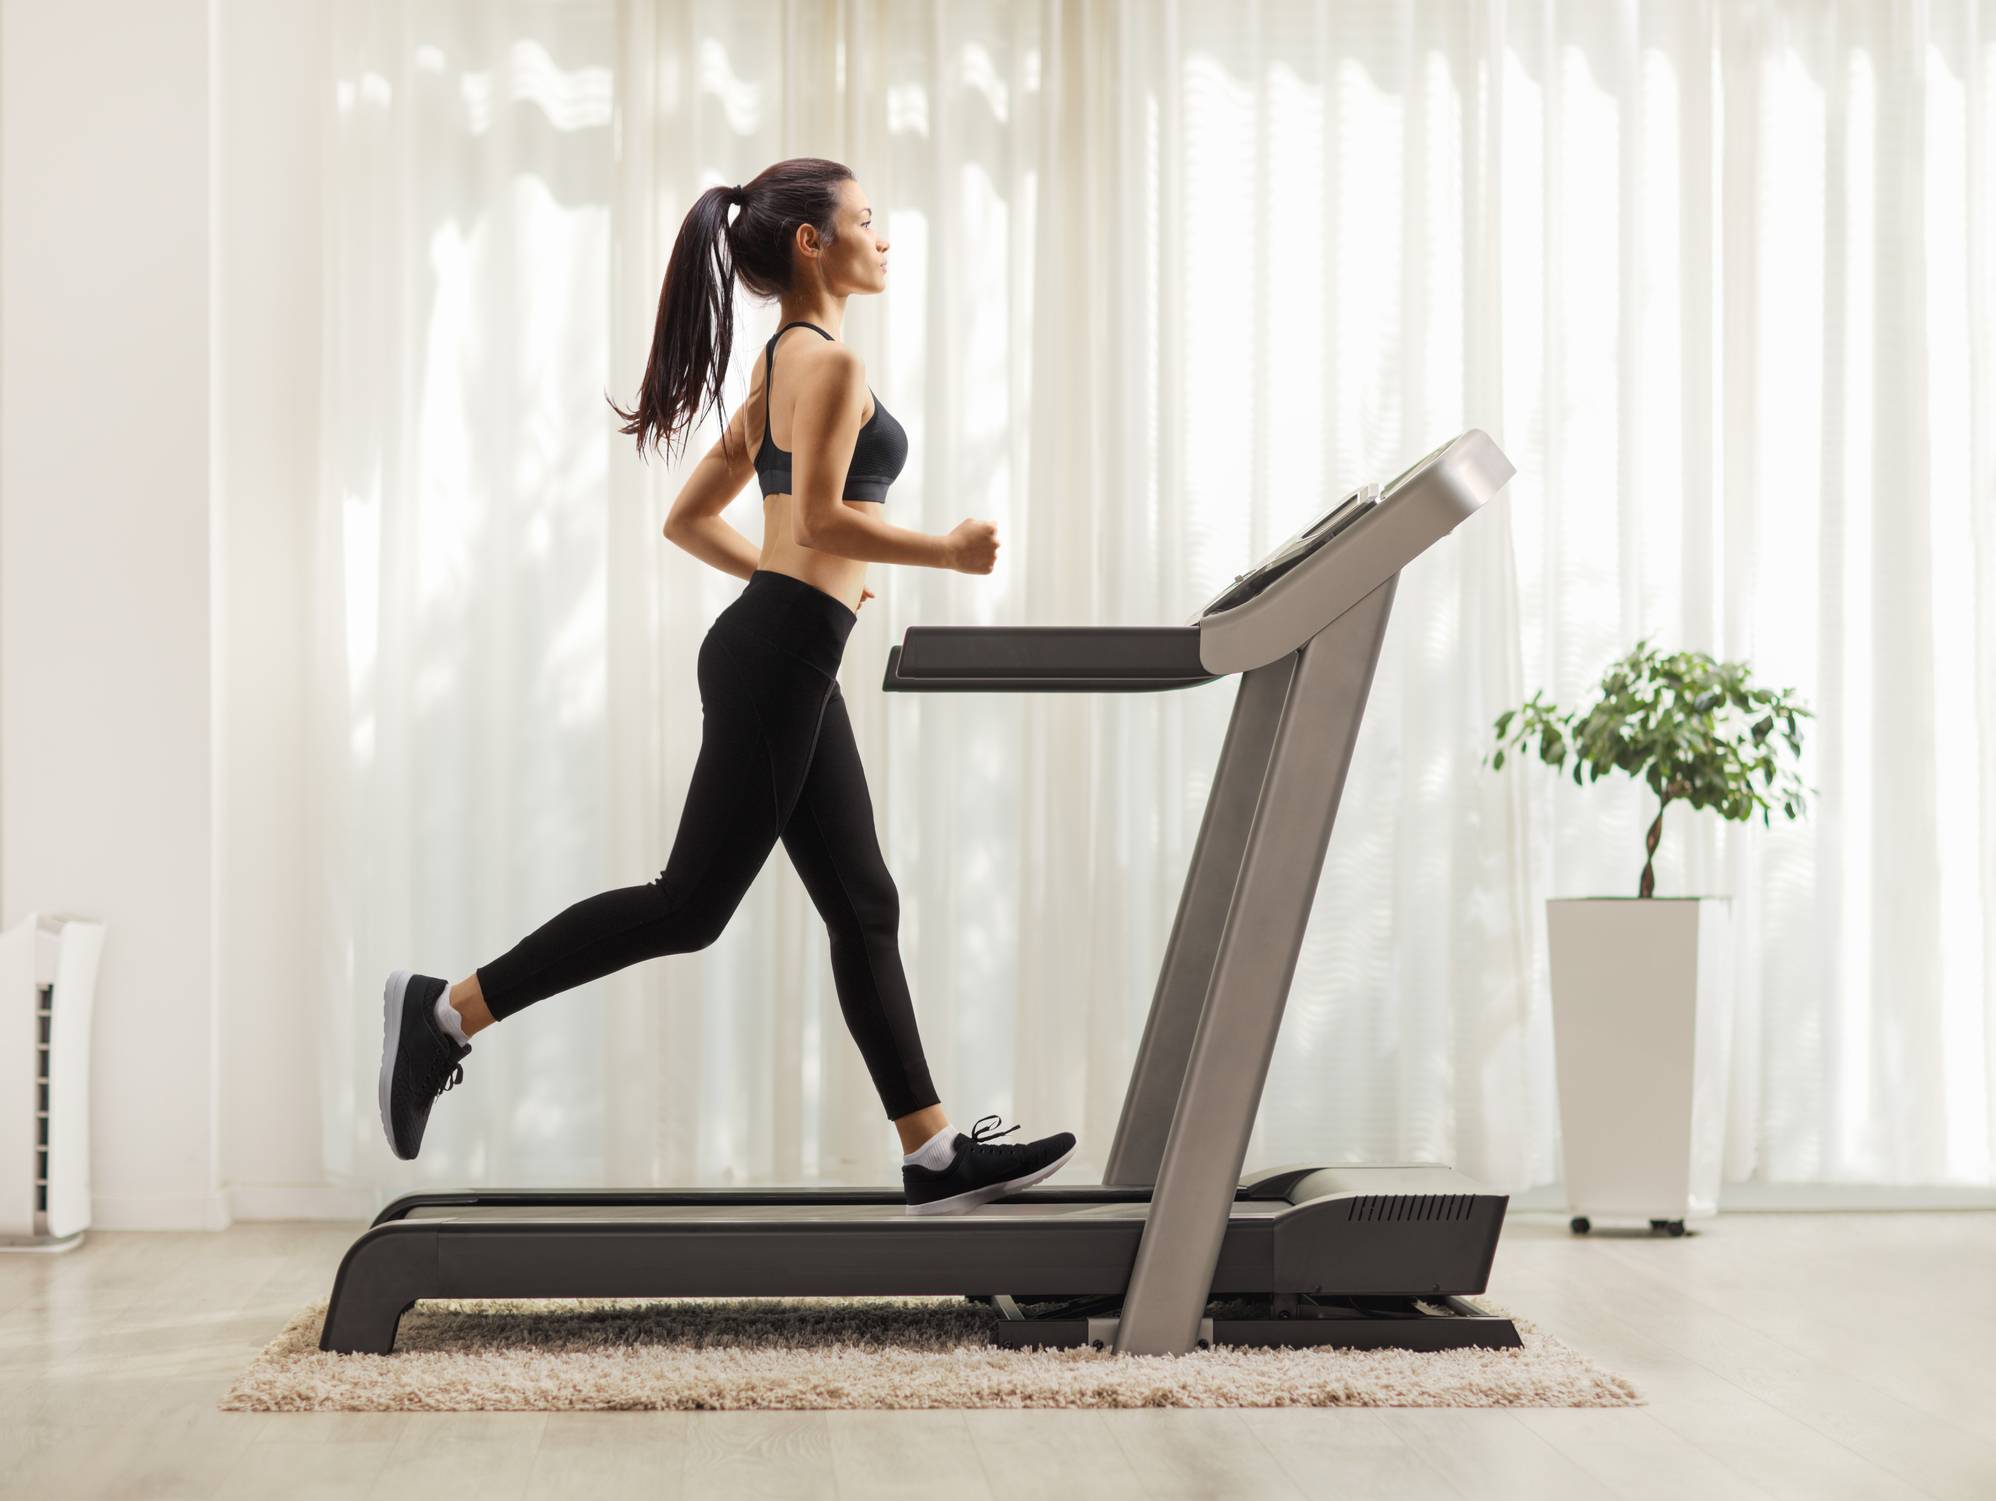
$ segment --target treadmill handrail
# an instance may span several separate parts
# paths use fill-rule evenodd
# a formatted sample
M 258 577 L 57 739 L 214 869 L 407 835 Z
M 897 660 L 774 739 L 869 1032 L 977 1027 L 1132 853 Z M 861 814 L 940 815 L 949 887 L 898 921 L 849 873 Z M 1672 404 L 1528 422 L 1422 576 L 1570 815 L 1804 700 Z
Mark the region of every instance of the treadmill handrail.
M 1198 628 L 1190 626 L 979 626 L 908 626 L 902 644 L 890 648 L 883 684 L 884 691 L 1146 691 L 1202 684 L 1216 679 L 1201 660 Z

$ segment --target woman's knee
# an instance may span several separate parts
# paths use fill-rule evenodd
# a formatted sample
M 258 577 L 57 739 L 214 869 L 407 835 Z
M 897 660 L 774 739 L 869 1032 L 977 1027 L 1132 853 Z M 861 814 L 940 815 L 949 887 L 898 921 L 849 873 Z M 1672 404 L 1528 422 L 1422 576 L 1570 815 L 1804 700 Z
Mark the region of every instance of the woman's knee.
M 727 927 L 727 915 L 711 915 L 701 914 L 685 925 L 682 952 L 692 952 L 706 949 L 716 943 Z
M 849 874 L 832 888 L 834 895 L 817 903 L 834 942 L 861 943 L 874 939 L 895 937 L 898 931 L 900 912 L 898 894 L 891 880 L 859 879 Z
M 892 935 L 898 932 L 900 909 L 898 889 L 884 868 L 876 872 L 873 879 L 859 884 L 853 900 L 859 926 L 868 933 Z
M 667 885 L 662 875 L 653 885 L 655 909 L 647 926 L 646 941 L 654 956 L 697 951 L 713 946 L 725 930 L 739 900 L 721 900 L 716 887 L 711 884 L 696 892 L 680 892 Z

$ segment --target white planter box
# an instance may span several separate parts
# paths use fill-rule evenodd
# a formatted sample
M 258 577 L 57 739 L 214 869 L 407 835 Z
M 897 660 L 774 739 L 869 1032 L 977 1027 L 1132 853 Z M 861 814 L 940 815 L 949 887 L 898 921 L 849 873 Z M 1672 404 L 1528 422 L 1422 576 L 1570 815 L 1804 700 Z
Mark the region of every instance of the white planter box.
M 1574 1217 L 1683 1222 L 1716 1214 L 1722 1157 L 1731 1036 L 1730 897 L 1554 899 L 1546 903 L 1565 1192 Z

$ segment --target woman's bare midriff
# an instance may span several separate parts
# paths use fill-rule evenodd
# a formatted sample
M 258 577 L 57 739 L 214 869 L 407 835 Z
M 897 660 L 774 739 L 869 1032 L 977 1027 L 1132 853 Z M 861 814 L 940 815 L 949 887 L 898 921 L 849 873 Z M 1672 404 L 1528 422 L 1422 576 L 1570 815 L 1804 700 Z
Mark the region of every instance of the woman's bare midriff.
M 774 492 L 764 497 L 763 541 L 757 567 L 766 570 L 787 574 L 833 596 L 858 615 L 866 570 L 866 561 L 801 546 L 794 539 L 793 513 L 794 497 L 788 493 Z M 845 500 L 840 503 L 855 508 L 879 503 Z
M 763 541 L 757 567 L 787 574 L 832 595 L 858 615 L 864 585 L 866 561 L 801 546 L 796 542 L 793 521 L 794 495 L 776 491 L 765 495 Z M 759 378 L 746 400 L 751 407 L 759 403 L 766 428 L 772 419 Z M 870 398 L 860 419 L 862 427 L 873 418 L 876 405 Z M 842 504 L 857 508 L 880 503 L 841 499 Z M 759 452 L 764 434 L 758 432 L 749 451 Z

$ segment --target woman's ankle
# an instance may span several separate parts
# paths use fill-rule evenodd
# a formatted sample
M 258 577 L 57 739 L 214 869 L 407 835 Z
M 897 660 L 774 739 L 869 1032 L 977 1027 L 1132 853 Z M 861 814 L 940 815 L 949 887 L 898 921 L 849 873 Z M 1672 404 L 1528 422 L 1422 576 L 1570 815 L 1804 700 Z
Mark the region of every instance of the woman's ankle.
M 485 1002 L 475 970 L 472 975 L 452 986 L 449 993 L 450 1004 L 457 1011 L 462 1029 L 468 1038 L 492 1025 L 495 1020 Z
M 949 1126 L 949 1117 L 939 1103 L 894 1119 L 893 1123 L 900 1138 L 903 1156 L 916 1151 L 938 1132 Z

